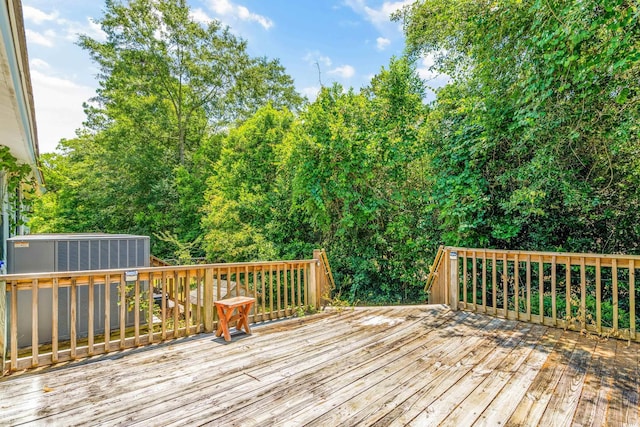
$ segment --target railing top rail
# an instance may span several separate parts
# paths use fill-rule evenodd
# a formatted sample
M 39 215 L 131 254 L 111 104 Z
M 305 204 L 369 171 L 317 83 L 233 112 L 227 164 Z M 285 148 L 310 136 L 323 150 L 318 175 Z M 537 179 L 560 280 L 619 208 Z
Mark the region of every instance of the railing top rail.
M 225 263 L 203 264 L 174 266 L 150 267 L 135 267 L 105 270 L 91 270 L 75 271 L 57 272 L 27 273 L 0 275 L 0 281 L 6 282 L 39 279 L 68 278 L 94 276 L 102 276 L 111 275 L 115 276 L 123 274 L 128 271 L 136 271 L 143 274 L 151 272 L 156 273 L 166 271 L 183 271 L 201 269 L 220 268 L 253 267 L 259 267 L 279 265 L 298 264 L 310 264 L 319 261 L 314 259 L 308 259 L 304 260 L 261 261 L 253 262 L 247 262 Z
M 449 246 L 445 246 L 444 250 L 448 251 L 485 253 L 491 253 L 511 255 L 518 255 L 549 256 L 576 258 L 590 258 L 611 259 L 634 260 L 640 260 L 640 255 L 612 254 L 579 253 L 565 252 L 551 252 L 535 251 L 513 250 L 509 250 L 486 248 L 470 248 Z

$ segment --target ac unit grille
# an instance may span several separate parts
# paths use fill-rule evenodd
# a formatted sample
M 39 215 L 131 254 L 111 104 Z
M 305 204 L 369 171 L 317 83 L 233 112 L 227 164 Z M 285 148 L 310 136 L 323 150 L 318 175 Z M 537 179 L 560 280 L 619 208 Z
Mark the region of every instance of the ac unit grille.
M 90 240 L 60 240 L 55 242 L 56 260 L 56 271 L 69 271 L 92 270 L 143 267 L 148 265 L 149 249 L 149 241 L 145 238 L 133 238 L 131 239 L 107 239 L 88 241 Z

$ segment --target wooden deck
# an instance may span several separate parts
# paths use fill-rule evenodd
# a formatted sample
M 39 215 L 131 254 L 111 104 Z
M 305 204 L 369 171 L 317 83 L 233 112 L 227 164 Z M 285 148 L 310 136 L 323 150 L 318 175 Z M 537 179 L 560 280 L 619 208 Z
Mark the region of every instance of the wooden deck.
M 6 377 L 0 380 L 0 426 L 33 423 L 112 425 L 319 425 L 489 425 L 639 425 L 640 417 L 638 406 L 640 345 L 612 339 L 601 341 L 545 326 L 510 321 L 467 312 L 452 312 L 443 306 L 420 306 L 416 307 L 368 308 L 255 325 L 252 336 L 236 335 L 229 344 L 209 333 L 164 344 L 96 357 L 87 361 Z

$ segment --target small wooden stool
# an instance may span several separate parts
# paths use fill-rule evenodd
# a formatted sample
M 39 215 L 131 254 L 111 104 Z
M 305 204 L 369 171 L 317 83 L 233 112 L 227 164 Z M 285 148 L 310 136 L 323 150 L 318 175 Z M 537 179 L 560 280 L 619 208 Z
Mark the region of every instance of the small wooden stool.
M 224 335 L 225 341 L 230 341 L 231 339 L 229 331 L 229 323 L 237 320 L 236 327 L 237 331 L 244 327 L 247 334 L 251 334 L 251 332 L 248 321 L 248 315 L 252 305 L 256 302 L 255 298 L 241 296 L 217 301 L 213 301 L 216 307 L 218 316 L 218 324 L 216 334 L 217 337 Z M 233 315 L 234 309 L 238 309 L 238 314 Z

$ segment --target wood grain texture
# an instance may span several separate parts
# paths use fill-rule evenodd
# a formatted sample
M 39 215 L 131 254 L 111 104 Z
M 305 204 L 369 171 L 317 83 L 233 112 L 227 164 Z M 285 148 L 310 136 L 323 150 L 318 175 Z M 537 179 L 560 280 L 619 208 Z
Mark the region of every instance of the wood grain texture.
M 463 311 L 454 312 L 441 305 L 428 306 L 360 308 L 253 325 L 253 336 L 238 335 L 229 343 L 208 333 L 124 351 L 117 351 L 118 340 L 114 340 L 111 353 L 23 374 L 14 374 L 0 379 L 0 425 L 32 424 L 91 425 L 330 425 L 474 425 L 639 425 L 638 390 L 640 344 L 613 340 L 598 340 L 569 331 Z M 96 352 L 102 343 L 95 342 Z
M 592 362 L 587 372 L 580 399 L 580 403 L 576 409 L 573 421 L 574 425 L 586 426 L 605 425 L 607 421 L 606 416 L 607 405 L 610 399 L 613 388 L 613 373 L 612 369 L 615 365 L 609 362 L 615 358 L 616 350 L 616 340 L 605 340 L 607 341 L 597 343 Z
M 567 367 L 561 375 L 552 395 L 553 397 L 546 409 L 544 414 L 540 421 L 540 425 L 570 425 L 579 403 L 587 371 L 591 365 L 595 344 L 594 340 L 579 340 L 568 362 Z
M 508 417 L 514 412 L 519 403 L 525 396 L 529 387 L 533 382 L 536 376 L 547 359 L 557 345 L 563 332 L 555 328 L 547 328 L 545 335 L 539 340 L 536 346 L 521 366 L 516 369 L 512 369 L 507 373 L 501 375 L 511 375 L 507 380 L 504 386 L 489 405 L 482 413 L 480 417 L 476 420 L 475 425 L 491 427 L 501 424 Z
M 617 341 L 613 372 L 613 381 L 614 387 L 610 395 L 606 418 L 610 425 L 618 425 L 633 426 L 640 425 L 640 417 L 639 412 L 640 408 L 639 389 L 640 384 L 639 377 L 640 373 L 639 368 L 639 356 L 638 347 L 631 345 L 623 341 Z M 613 362 L 609 360 L 610 365 Z

